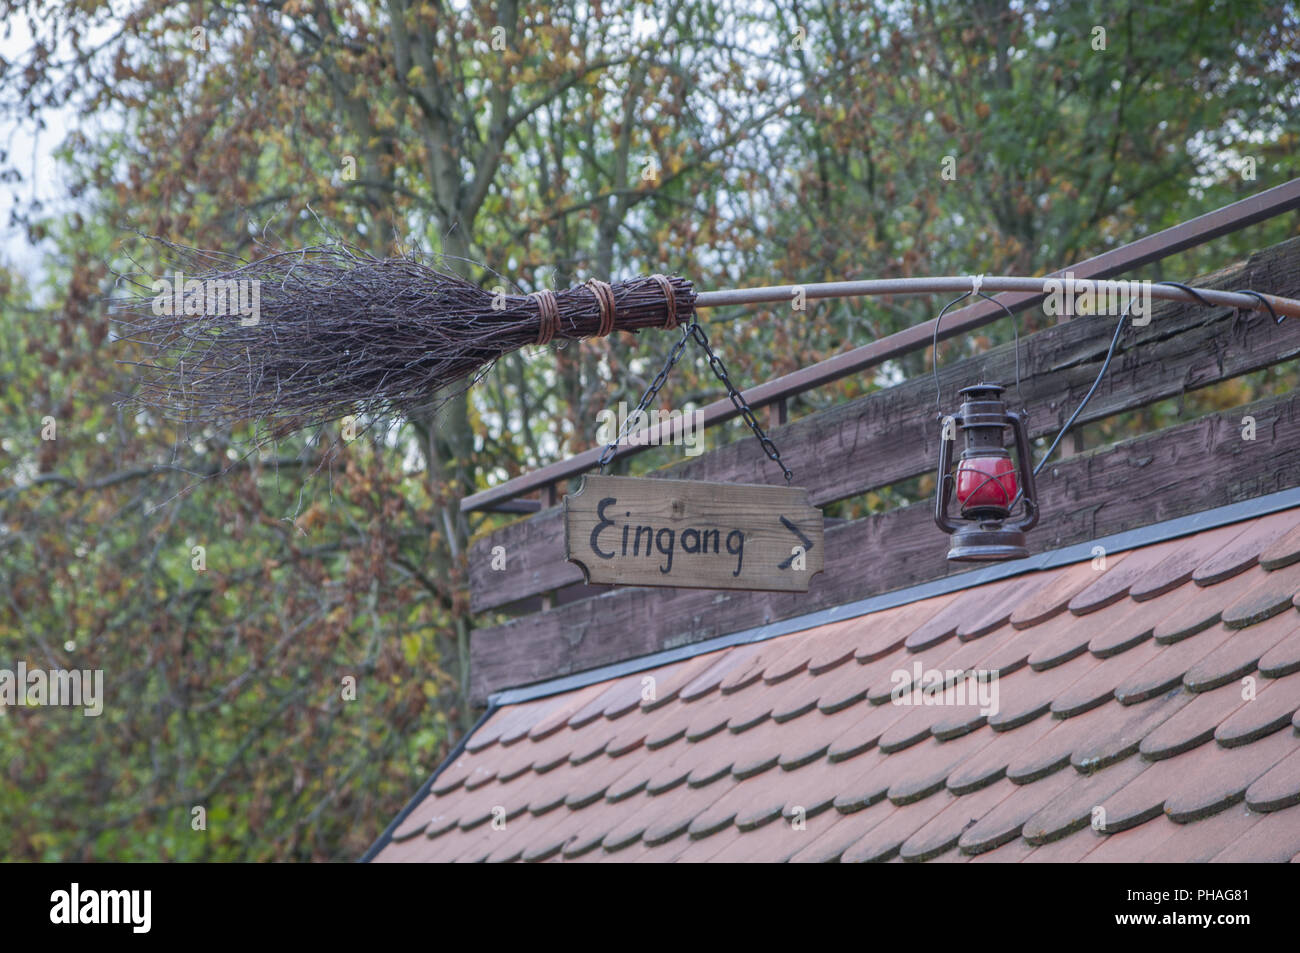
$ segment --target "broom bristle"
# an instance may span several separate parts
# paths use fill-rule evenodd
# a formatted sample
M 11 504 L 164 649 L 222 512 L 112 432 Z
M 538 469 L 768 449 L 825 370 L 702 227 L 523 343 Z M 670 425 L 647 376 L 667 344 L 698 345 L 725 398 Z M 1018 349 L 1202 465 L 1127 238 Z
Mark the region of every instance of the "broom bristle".
M 148 347 L 151 357 L 137 364 L 139 388 L 132 400 L 186 422 L 224 426 L 243 421 L 264 422 L 280 434 L 351 415 L 390 418 L 441 405 L 480 378 L 500 356 L 539 341 L 539 301 L 526 295 L 500 295 L 413 258 L 376 258 L 339 243 L 271 255 L 249 264 L 193 250 L 185 258 L 198 272 L 165 277 L 150 285 L 134 281 L 140 292 L 114 301 L 122 337 Z M 644 277 L 611 284 L 615 305 L 614 330 L 627 331 L 666 326 L 669 305 L 660 279 Z M 585 285 L 555 293 L 558 315 L 553 337 L 573 339 L 594 336 L 601 327 L 601 305 L 595 292 Z M 677 323 L 690 322 L 696 295 L 688 279 L 670 277 Z

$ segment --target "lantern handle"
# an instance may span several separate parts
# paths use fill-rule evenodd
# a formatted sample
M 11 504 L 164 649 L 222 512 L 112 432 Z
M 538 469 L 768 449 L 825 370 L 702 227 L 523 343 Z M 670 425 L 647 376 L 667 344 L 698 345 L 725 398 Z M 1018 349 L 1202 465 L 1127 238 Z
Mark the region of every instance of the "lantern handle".
M 1031 530 L 1038 522 L 1039 516 L 1035 478 L 1035 470 L 1030 452 L 1028 434 L 1024 415 L 1014 411 L 1007 411 L 1007 417 L 1012 427 L 1017 449 L 1018 466 L 1020 473 L 1020 486 L 1018 495 L 1024 504 L 1025 517 L 1011 526 L 1021 532 Z
M 941 435 L 938 468 L 938 483 L 936 495 L 935 522 L 940 529 L 949 534 L 956 532 L 959 527 L 948 517 L 947 513 L 951 500 L 954 480 L 949 472 L 952 458 L 952 445 L 956 442 L 955 431 L 961 420 L 960 415 L 955 414 L 951 416 L 954 432 L 952 439 L 946 436 L 946 417 L 940 414 Z

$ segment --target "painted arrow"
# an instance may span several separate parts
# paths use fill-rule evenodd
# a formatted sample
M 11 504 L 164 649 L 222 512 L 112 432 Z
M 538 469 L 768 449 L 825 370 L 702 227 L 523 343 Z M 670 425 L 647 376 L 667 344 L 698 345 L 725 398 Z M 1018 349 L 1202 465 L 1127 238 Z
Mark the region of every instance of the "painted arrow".
M 813 542 L 792 522 L 783 515 L 779 517 L 781 523 L 801 541 L 805 554 L 811 550 L 814 546 Z M 778 565 L 778 569 L 789 569 L 796 555 L 793 554 Z

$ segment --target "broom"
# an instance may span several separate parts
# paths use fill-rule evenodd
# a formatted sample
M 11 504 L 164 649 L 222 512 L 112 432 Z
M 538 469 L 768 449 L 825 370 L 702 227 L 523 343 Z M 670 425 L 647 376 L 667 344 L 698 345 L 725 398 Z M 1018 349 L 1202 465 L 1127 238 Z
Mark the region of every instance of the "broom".
M 145 346 L 150 359 L 129 363 L 138 368 L 137 402 L 189 423 L 220 426 L 248 420 L 269 423 L 277 436 L 349 415 L 398 416 L 441 404 L 478 381 L 501 356 L 524 347 L 654 328 L 670 329 L 692 322 L 698 309 L 731 305 L 856 296 L 979 291 L 1049 293 L 1051 278 L 965 277 L 889 279 L 778 286 L 697 293 L 689 279 L 658 274 L 610 283 L 595 280 L 558 292 L 500 294 L 410 257 L 377 258 L 340 242 L 270 255 L 250 264 L 189 249 L 186 261 L 199 266 L 196 275 L 178 273 L 147 286 L 133 278 L 136 292 L 114 301 L 123 338 Z M 1252 292 L 1231 292 L 1157 284 L 1150 287 L 1151 297 L 1251 310 L 1300 317 L 1300 301 Z M 1107 282 L 1074 281 L 1074 291 L 1106 291 Z

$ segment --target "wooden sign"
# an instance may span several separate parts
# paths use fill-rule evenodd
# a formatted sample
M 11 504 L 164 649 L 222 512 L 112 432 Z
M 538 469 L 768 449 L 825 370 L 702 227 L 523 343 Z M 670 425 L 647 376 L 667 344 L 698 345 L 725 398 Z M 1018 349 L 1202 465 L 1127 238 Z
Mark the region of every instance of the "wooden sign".
M 812 577 L 823 570 L 824 532 L 822 512 L 809 504 L 806 488 L 587 475 L 576 493 L 564 496 L 566 558 L 581 567 L 588 583 L 700 588 L 807 592 Z

